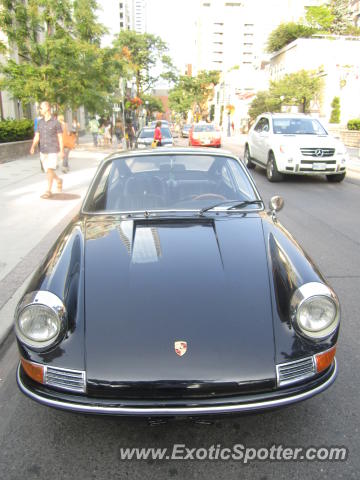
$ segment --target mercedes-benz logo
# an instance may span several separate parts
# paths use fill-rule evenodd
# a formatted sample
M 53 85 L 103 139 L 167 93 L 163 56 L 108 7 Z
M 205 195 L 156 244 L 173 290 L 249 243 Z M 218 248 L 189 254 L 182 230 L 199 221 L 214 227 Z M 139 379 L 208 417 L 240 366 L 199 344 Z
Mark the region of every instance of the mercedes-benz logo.
M 323 150 L 321 149 L 316 149 L 315 152 L 315 156 L 318 157 L 322 157 L 323 155 Z

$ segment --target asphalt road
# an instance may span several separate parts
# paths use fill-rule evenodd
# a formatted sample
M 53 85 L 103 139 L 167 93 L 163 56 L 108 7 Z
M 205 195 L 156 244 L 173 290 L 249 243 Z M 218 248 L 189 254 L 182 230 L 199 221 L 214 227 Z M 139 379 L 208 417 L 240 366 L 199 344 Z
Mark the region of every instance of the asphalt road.
M 359 479 L 360 472 L 359 425 L 360 372 L 357 368 L 360 362 L 359 335 L 360 247 L 360 181 L 357 175 L 350 175 L 340 184 L 331 184 L 320 178 L 290 178 L 280 184 L 271 184 L 266 179 L 264 171 L 256 169 L 252 174 L 265 201 L 275 194 L 283 195 L 286 205 L 278 217 L 316 262 L 339 296 L 342 308 L 342 326 L 337 355 L 339 370 L 338 379 L 328 391 L 303 403 L 268 413 L 217 419 L 210 425 L 199 424 L 194 421 L 172 421 L 164 425 L 150 426 L 146 420 L 76 415 L 42 407 L 27 399 L 18 391 L 15 380 L 17 357 L 16 347 L 12 334 L 0 349 L 0 479 L 90 479 L 137 478 L 156 479 L 182 478 L 284 480 L 293 479 Z M 245 466 L 239 461 L 201 460 L 120 460 L 120 447 L 171 447 L 175 444 L 183 444 L 189 448 L 207 448 L 212 446 L 231 447 L 237 444 L 256 448 L 278 445 L 286 447 L 317 447 L 344 446 L 349 450 L 348 459 L 343 462 L 254 461 Z M 235 152 L 241 154 L 241 146 L 229 146 Z M 35 247 L 40 250 L 46 238 Z

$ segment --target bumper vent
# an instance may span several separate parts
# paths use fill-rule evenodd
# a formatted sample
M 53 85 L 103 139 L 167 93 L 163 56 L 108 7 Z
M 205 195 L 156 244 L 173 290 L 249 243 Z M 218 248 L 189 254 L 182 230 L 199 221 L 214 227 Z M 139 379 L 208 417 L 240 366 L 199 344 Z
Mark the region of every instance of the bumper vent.
M 320 160 L 325 157 L 331 157 L 335 154 L 335 149 L 333 148 L 300 148 L 301 152 L 303 156 L 307 156 L 316 157 Z
M 45 378 L 45 384 L 50 386 L 69 391 L 80 392 L 85 392 L 85 372 L 83 371 L 72 370 L 64 369 L 53 367 L 46 367 Z
M 303 359 L 287 363 L 281 364 L 276 366 L 278 386 L 283 386 L 299 382 L 314 375 L 316 373 L 316 369 L 313 357 L 308 357 Z

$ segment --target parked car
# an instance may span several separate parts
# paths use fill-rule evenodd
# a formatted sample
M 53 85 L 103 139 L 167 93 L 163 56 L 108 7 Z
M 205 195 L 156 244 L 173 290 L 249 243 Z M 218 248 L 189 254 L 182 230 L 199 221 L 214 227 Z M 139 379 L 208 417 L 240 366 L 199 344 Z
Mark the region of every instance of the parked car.
M 346 148 L 341 141 L 332 137 L 318 119 L 313 118 L 304 114 L 264 113 L 258 117 L 255 123 L 249 132 L 244 152 L 245 162 L 248 168 L 260 167 L 266 169 L 266 175 L 269 181 L 274 182 L 281 181 L 285 174 L 306 175 L 306 174 L 325 175 L 330 182 L 340 182 L 345 178 L 348 155 Z
M 177 148 L 115 153 L 102 161 L 92 182 L 79 213 L 70 223 L 51 249 L 31 280 L 16 309 L 15 328 L 20 354 L 17 381 L 22 392 L 43 405 L 84 413 L 155 416 L 237 413 L 271 409 L 307 399 L 323 391 L 334 382 L 337 371 L 335 352 L 339 329 L 339 304 L 336 295 L 310 259 L 276 218 L 283 203 L 281 197 L 272 197 L 268 212 L 245 166 L 233 154 L 202 149 Z
M 202 123 L 192 124 L 192 127 L 189 132 L 189 146 L 204 146 L 221 147 L 221 133 L 219 128 L 212 124 Z
M 136 138 L 135 144 L 135 148 L 149 148 L 154 138 L 155 127 L 143 127 L 139 132 Z M 170 129 L 167 126 L 161 127 L 162 141 L 162 146 L 173 146 L 174 142 Z
M 181 130 L 181 134 L 182 138 L 188 138 L 190 129 L 191 129 L 192 125 L 190 124 L 187 124 L 183 125 L 183 126 Z

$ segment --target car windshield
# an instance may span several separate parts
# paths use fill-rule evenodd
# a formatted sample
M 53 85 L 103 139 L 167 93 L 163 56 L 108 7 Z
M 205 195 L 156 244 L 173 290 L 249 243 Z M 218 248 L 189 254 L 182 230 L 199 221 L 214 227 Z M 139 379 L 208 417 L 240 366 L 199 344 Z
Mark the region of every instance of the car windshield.
M 301 134 L 322 135 L 326 135 L 327 133 L 320 123 L 320 122 L 315 119 L 307 118 L 287 118 L 273 118 L 273 129 L 275 134 Z
M 237 211 L 233 204 L 246 202 L 246 209 L 259 209 L 259 203 L 249 203 L 260 199 L 243 166 L 233 157 L 220 155 L 190 154 L 171 154 L 153 153 L 155 154 L 131 155 L 106 161 L 98 172 L 83 208 L 86 212 L 104 212 L 117 211 L 121 212 L 148 211 L 170 211 L 185 210 L 189 211 L 205 209 L 209 207 L 230 212 Z M 244 203 L 240 209 L 244 211 Z
M 216 131 L 215 126 L 210 124 L 202 124 L 200 125 L 198 124 L 194 126 L 194 132 L 212 132 Z
M 147 129 L 142 129 L 139 135 L 139 138 L 153 138 L 154 136 L 155 128 L 145 128 Z M 162 138 L 172 138 L 172 136 L 169 128 L 165 127 L 161 127 L 161 130 Z

